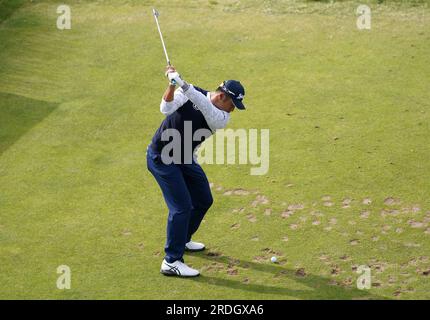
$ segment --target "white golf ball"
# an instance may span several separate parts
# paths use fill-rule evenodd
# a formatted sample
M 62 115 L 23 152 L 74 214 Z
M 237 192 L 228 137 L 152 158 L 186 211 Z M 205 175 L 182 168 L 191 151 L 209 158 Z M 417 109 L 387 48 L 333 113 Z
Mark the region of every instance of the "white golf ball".
M 274 256 L 272 257 L 271 258 L 271 262 L 273 263 L 277 262 L 277 258 Z

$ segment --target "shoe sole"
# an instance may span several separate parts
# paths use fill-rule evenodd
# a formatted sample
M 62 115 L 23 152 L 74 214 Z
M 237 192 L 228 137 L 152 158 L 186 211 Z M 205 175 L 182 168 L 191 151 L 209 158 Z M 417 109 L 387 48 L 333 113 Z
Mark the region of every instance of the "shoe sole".
M 160 270 L 160 273 L 164 275 L 165 276 L 170 276 L 170 277 L 174 276 L 187 278 L 192 277 L 196 277 L 200 275 L 201 274 L 193 275 L 179 275 L 175 272 L 170 271 L 166 270 Z
M 207 248 L 205 247 L 201 248 L 203 249 L 191 249 L 185 248 L 185 251 L 190 252 L 198 252 L 203 251 Z

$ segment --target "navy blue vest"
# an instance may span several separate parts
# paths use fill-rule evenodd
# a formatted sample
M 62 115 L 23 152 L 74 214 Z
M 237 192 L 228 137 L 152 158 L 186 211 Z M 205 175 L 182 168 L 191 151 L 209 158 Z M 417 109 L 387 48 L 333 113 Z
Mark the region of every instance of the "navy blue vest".
M 190 138 L 185 136 L 184 131 L 184 125 L 185 121 L 191 121 L 192 125 L 192 136 L 194 136 L 195 131 L 201 129 L 206 129 L 211 131 L 202 113 L 194 107 L 193 103 L 189 100 L 176 110 L 176 111 L 165 118 L 152 138 L 151 148 L 156 152 L 161 153 L 162 148 L 174 139 L 172 138 L 168 141 L 162 141 L 161 137 L 163 131 L 167 129 L 175 129 L 180 133 L 181 139 L 181 155 L 182 163 L 186 163 L 192 158 L 193 150 L 209 136 L 202 137 L 200 141 L 192 141 L 192 149 L 190 154 L 185 154 L 186 151 L 184 147 L 184 140 Z M 202 93 L 206 96 L 208 91 L 195 86 L 193 87 Z M 188 158 L 188 161 L 184 160 Z

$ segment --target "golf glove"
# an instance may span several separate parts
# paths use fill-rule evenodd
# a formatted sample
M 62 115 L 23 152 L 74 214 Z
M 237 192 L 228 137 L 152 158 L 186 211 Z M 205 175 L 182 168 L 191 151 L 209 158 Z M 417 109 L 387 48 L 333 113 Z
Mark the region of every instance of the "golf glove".
M 184 86 L 185 82 L 180 76 L 179 73 L 175 72 L 169 72 L 167 75 L 168 78 L 171 84 L 177 85 L 181 87 Z

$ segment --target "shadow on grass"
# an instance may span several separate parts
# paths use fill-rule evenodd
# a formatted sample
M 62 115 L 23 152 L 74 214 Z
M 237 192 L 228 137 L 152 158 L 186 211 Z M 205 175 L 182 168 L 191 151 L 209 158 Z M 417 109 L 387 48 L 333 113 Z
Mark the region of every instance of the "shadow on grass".
M 0 0 L 0 24 L 6 20 L 16 11 L 25 4 L 29 0 Z
M 284 286 L 277 286 L 261 284 L 253 284 L 251 279 L 248 283 L 243 283 L 243 279 L 239 280 L 233 280 L 203 275 L 193 279 L 196 281 L 228 288 L 254 292 L 261 294 L 272 294 L 279 295 L 279 299 L 287 298 L 310 299 L 370 299 L 374 300 L 387 298 L 371 294 L 369 291 L 357 289 L 353 287 L 346 287 L 338 285 L 329 285 L 330 279 L 310 274 L 303 276 L 297 276 L 295 270 L 289 269 L 277 264 L 269 264 L 259 263 L 237 259 L 226 256 L 209 256 L 203 253 L 199 253 L 198 256 L 209 261 L 226 264 L 267 273 L 271 273 L 280 284 L 287 278 L 307 287 L 309 289 L 290 289 Z
M 17 95 L 0 92 L 0 155 L 12 145 L 23 135 L 57 108 L 58 104 L 32 99 Z

